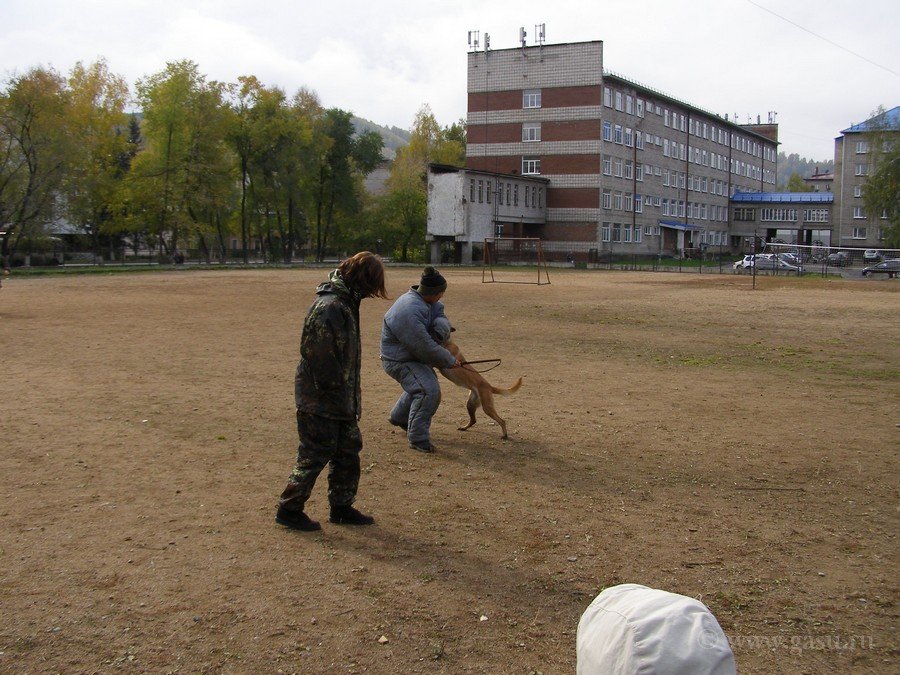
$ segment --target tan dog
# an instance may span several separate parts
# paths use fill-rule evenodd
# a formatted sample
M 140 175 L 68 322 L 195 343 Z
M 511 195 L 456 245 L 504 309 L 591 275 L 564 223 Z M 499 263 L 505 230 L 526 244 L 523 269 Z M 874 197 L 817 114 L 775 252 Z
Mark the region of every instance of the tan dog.
M 472 366 L 465 365 L 454 368 L 443 368 L 439 370 L 445 377 L 456 385 L 471 390 L 466 406 L 470 417 L 468 425 L 457 428 L 464 432 L 476 423 L 475 412 L 480 404 L 486 413 L 501 426 L 503 439 L 508 438 L 506 423 L 498 414 L 494 405 L 493 394 L 507 395 L 514 393 L 520 388 L 523 382 L 522 377 L 512 386 L 507 389 L 503 389 L 492 386 L 480 373 L 476 372 Z M 465 364 L 465 358 L 456 344 L 448 340 L 442 344 L 448 350 L 461 362 Z

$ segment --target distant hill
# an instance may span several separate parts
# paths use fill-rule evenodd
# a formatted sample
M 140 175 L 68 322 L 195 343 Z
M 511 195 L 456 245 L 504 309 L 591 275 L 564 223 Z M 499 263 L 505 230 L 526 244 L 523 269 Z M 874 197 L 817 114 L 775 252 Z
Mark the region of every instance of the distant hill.
M 385 127 L 368 120 L 353 116 L 352 121 L 357 133 L 361 134 L 366 132 L 373 131 L 381 135 L 384 143 L 384 149 L 383 154 L 386 159 L 393 159 L 397 149 L 408 144 L 411 136 L 410 132 L 394 126 L 390 127 Z
M 819 174 L 834 171 L 834 161 L 831 159 L 824 161 L 809 160 L 800 157 L 796 152 L 786 156 L 785 152 L 780 152 L 777 161 L 777 173 L 776 180 L 778 189 L 784 189 L 791 175 L 797 173 L 803 178 L 809 177 L 815 174 L 817 166 Z

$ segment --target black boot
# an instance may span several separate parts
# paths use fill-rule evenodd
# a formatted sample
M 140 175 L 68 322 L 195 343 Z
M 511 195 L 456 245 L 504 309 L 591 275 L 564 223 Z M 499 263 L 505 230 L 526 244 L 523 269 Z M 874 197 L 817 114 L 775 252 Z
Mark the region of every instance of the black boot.
M 276 522 L 289 528 L 304 531 L 316 531 L 321 529 L 320 523 L 311 519 L 304 511 L 295 512 L 291 512 L 279 507 L 275 518 Z
M 374 523 L 374 518 L 370 516 L 363 514 L 348 504 L 343 506 L 332 506 L 330 512 L 330 522 L 337 524 L 356 525 L 369 525 Z

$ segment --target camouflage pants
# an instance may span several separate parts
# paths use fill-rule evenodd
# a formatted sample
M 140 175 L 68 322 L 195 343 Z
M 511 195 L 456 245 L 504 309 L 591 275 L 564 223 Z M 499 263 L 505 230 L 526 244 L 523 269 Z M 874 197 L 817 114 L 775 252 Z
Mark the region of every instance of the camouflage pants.
M 360 463 L 359 454 L 362 448 L 362 439 L 357 422 L 328 419 L 297 410 L 298 433 L 300 438 L 297 461 L 279 501 L 279 508 L 296 512 L 302 511 L 306 502 L 309 498 L 317 478 L 326 465 L 330 465 L 328 476 L 328 499 L 331 506 L 351 505 L 355 499 L 360 475 Z

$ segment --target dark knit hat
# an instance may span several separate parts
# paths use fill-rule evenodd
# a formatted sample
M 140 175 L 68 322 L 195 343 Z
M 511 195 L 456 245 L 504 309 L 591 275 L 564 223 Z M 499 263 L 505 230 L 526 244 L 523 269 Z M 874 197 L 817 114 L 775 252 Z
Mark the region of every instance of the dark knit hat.
M 424 269 L 418 288 L 418 292 L 424 296 L 432 296 L 437 295 L 446 290 L 447 284 L 445 278 L 433 267 L 429 266 Z

